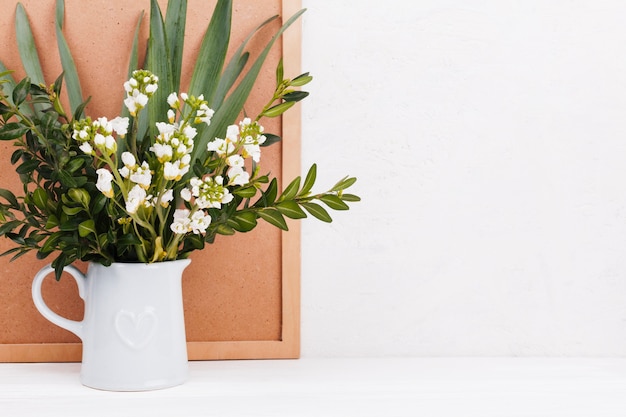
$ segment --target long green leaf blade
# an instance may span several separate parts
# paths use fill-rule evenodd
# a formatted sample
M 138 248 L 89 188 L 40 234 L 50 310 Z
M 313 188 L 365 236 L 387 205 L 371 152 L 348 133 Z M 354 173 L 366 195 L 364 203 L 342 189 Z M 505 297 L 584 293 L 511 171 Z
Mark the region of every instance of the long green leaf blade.
M 75 63 L 69 47 L 62 31 L 63 21 L 64 0 L 57 0 L 56 25 L 55 25 L 58 49 L 64 73 L 65 82 L 70 104 L 71 114 L 73 114 L 76 110 L 84 101 L 81 87 Z
M 201 46 L 191 80 L 189 90 L 189 94 L 196 96 L 203 94 L 205 99 L 210 103 L 219 81 L 226 55 L 230 38 L 232 11 L 232 0 L 218 0 L 210 22 L 203 38 Z
M 182 69 L 182 62 L 186 22 L 187 0 L 179 0 L 177 1 L 169 1 L 166 13 L 165 28 L 166 37 L 168 44 L 172 78 L 172 91 L 178 91 L 180 87 L 180 80 Z
M 172 86 L 170 66 L 170 59 L 162 14 L 159 6 L 156 0 L 151 0 L 150 29 L 150 36 L 148 41 L 147 64 L 147 69 L 158 76 L 159 80 L 159 87 L 152 97 L 147 107 L 149 115 L 149 120 L 156 121 L 167 120 L 167 97 L 172 91 Z M 152 137 L 157 134 L 156 126 L 152 125 L 150 127 Z M 139 136 L 137 140 L 142 140 Z
M 133 72 L 139 68 L 138 57 L 138 46 L 140 29 L 143 19 L 145 12 L 142 10 L 138 19 L 133 38 L 133 42 L 131 48 L 131 53 L 129 59 L 129 64 L 127 74 L 127 79 L 131 78 Z M 127 112 L 126 115 L 128 115 L 128 111 L 124 105 L 123 108 Z
M 192 157 L 192 161 L 198 159 L 200 153 L 206 149 L 207 143 L 214 138 L 224 134 L 228 125 L 233 124 L 244 105 L 254 85 L 263 64 L 272 47 L 276 41 L 288 27 L 292 25 L 307 9 L 302 9 L 291 17 L 277 32 L 268 43 L 242 80 L 229 97 L 225 100 L 223 105 L 216 111 L 211 121 L 211 125 L 207 129 L 203 129 L 198 135 Z
M 22 4 L 18 3 L 16 10 L 16 15 L 15 20 L 18 48 L 21 60 L 26 73 L 34 84 L 45 84 L 44 78 L 40 63 L 29 20 L 25 10 Z
M 269 18 L 253 30 L 250 33 L 234 53 L 229 63 L 223 73 L 216 91 L 209 105 L 213 108 L 217 108 L 221 106 L 226 95 L 233 85 L 243 70 L 249 58 L 249 53 L 244 51 L 245 47 L 253 36 L 265 26 L 279 17 L 278 14 Z

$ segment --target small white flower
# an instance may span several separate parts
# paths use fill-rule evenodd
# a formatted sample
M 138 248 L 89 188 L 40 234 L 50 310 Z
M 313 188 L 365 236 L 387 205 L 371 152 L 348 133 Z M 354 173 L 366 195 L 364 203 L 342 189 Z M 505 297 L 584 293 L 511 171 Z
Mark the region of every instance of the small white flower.
M 144 161 L 141 167 L 138 167 L 130 176 L 130 180 L 135 183 L 141 186 L 142 188 L 147 189 L 151 184 L 152 175 L 148 164 Z
M 109 135 L 105 137 L 105 149 L 110 153 L 111 153 L 115 152 L 117 148 L 117 144 L 113 136 Z
M 170 136 L 176 131 L 176 126 L 173 124 L 171 124 L 163 122 L 158 122 L 155 124 L 160 134 L 162 134 Z
M 98 190 L 102 192 L 106 197 L 111 198 L 115 195 L 113 191 L 112 186 L 113 175 L 107 169 L 101 168 L 96 171 L 98 175 L 96 186 Z
M 169 109 L 167 112 L 168 121 L 171 123 L 174 123 L 175 121 L 176 114 L 175 113 L 172 109 Z
M 100 147 L 104 146 L 106 142 L 106 139 L 101 133 L 97 133 L 94 138 L 94 143 L 95 145 Z
M 93 124 L 94 126 L 99 127 L 108 134 L 111 134 L 113 130 L 111 124 L 106 117 L 99 117 Z
M 160 203 L 164 208 L 168 207 L 170 202 L 174 199 L 173 191 L 174 190 L 171 189 L 167 190 L 161 195 L 159 204 Z
M 124 99 L 124 103 L 128 110 L 131 115 L 136 115 L 138 109 L 137 104 L 133 98 L 134 97 L 126 97 L 128 98 Z
M 227 127 L 227 129 L 226 138 L 232 141 L 233 142 L 237 142 L 239 134 L 239 127 L 236 125 L 231 125 Z
M 126 211 L 131 214 L 135 214 L 139 207 L 139 206 L 143 204 L 147 196 L 146 191 L 139 185 L 135 185 L 129 192 L 127 197 L 126 204 Z
M 203 212 L 204 211 L 199 210 L 194 213 L 191 217 L 191 222 L 190 226 L 193 233 L 196 234 L 204 234 L 211 222 L 211 217 Z
M 171 160 L 173 153 L 172 146 L 165 144 L 156 143 L 151 146 L 149 150 L 153 152 L 159 161 L 159 162 L 163 163 Z
M 152 94 L 158 89 L 158 85 L 156 84 L 147 84 L 145 88 L 146 93 L 151 94 Z
M 128 179 L 130 175 L 130 171 L 128 167 L 124 166 L 123 168 L 118 169 L 118 171 L 122 177 Z
M 233 143 L 224 139 L 217 138 L 207 144 L 207 150 L 215 152 L 220 156 L 234 152 L 235 148 Z
M 129 152 L 123 152 L 121 156 L 122 161 L 126 167 L 133 168 L 134 168 L 136 164 L 136 160 L 133 154 Z
M 94 152 L 93 148 L 89 142 L 84 142 L 78 147 L 86 154 L 93 155 L 94 153 Z
M 202 122 L 206 124 L 207 126 L 210 125 L 211 119 L 214 114 L 214 111 L 208 107 L 207 103 L 202 103 L 199 109 L 196 114 L 197 122 L 197 123 Z
M 243 167 L 244 165 L 244 159 L 239 155 L 232 155 L 226 159 L 228 166 L 233 167 Z
M 168 105 L 172 108 L 176 109 L 180 107 L 180 102 L 178 98 L 178 96 L 176 92 L 172 92 L 167 98 Z
M 191 221 L 189 218 L 190 211 L 186 209 L 176 209 L 173 215 L 173 220 L 169 228 L 176 234 L 185 234 L 191 230 L 189 228 Z
M 258 163 L 259 161 L 260 163 L 261 150 L 259 145 L 253 144 L 248 144 L 244 145 L 244 151 L 245 155 L 251 156 L 254 161 Z
M 181 190 L 180 195 L 183 200 L 188 202 L 191 200 L 192 196 L 191 190 L 188 189 L 188 188 L 184 188 L 186 189 Z
M 197 130 L 193 127 L 188 125 L 183 128 L 183 133 L 187 138 L 191 140 L 194 139 L 197 134 Z
M 242 166 L 232 166 L 229 170 L 227 174 L 229 178 L 229 181 L 228 185 L 239 185 L 243 186 L 249 182 L 249 174 L 244 170 Z
M 163 175 L 166 180 L 178 180 L 184 175 L 180 167 L 180 161 L 176 161 L 175 163 L 165 162 L 163 169 Z
M 122 117 L 117 117 L 110 121 L 113 131 L 114 131 L 119 135 L 123 137 L 127 134 L 129 123 L 129 119 L 126 117 Z

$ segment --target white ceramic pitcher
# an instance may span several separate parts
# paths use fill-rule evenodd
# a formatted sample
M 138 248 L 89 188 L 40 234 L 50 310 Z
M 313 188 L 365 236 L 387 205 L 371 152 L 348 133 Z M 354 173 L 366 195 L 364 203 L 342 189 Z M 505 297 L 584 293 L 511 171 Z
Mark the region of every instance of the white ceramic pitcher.
M 43 280 L 55 270 L 48 265 L 38 272 L 34 279 L 32 293 L 35 306 L 44 317 L 53 323 L 76 334 L 83 342 L 81 381 L 84 385 L 98 389 L 118 391 L 139 391 L 165 388 L 181 384 L 187 379 L 188 365 L 181 284 L 182 272 L 189 265 L 190 259 L 148 264 L 138 263 L 115 263 L 108 267 L 90 262 L 86 276 L 72 265 L 63 269 L 74 278 L 78 286 L 79 293 L 85 304 L 85 312 L 82 322 L 63 318 L 48 307 L 42 297 L 41 288 Z

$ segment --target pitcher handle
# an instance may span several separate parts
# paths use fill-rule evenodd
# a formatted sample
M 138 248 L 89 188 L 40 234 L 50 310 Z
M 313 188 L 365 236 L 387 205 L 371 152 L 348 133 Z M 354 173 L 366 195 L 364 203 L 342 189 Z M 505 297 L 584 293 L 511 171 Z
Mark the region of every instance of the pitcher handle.
M 34 303 L 38 311 L 48 320 L 54 324 L 73 333 L 82 339 L 82 333 L 83 321 L 77 321 L 64 318 L 53 311 L 48 307 L 43 298 L 41 290 L 42 284 L 47 275 L 55 271 L 49 264 L 43 268 L 35 275 L 32 286 L 32 295 Z M 64 271 L 68 273 L 73 277 L 77 284 L 80 298 L 85 300 L 85 275 L 78 269 L 70 265 L 64 267 Z

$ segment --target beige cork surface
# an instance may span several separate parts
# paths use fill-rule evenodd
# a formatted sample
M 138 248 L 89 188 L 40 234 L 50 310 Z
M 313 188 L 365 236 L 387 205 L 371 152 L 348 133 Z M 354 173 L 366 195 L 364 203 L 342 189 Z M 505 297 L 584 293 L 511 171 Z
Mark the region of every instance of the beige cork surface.
M 296 225 L 290 239 L 290 261 L 284 260 L 285 234 L 269 225 L 261 223 L 253 232 L 229 237 L 218 236 L 216 243 L 192 255 L 192 265 L 184 272 L 183 285 L 187 334 L 191 359 L 233 358 L 297 356 L 298 317 L 298 302 L 299 230 Z M 149 0 L 66 0 L 64 31 L 75 59 L 85 97 L 93 96 L 86 112 L 93 117 L 119 115 L 124 92 L 121 86 L 126 77 L 131 39 L 141 10 L 145 10 L 141 40 L 148 37 Z M 7 256 L 0 259 L 0 361 L 79 360 L 78 337 L 48 322 L 36 311 L 31 300 L 30 287 L 34 274 L 48 262 L 27 255 L 11 263 Z M 61 71 L 54 32 L 54 0 L 20 0 L 28 12 L 47 83 L 52 83 Z M 231 49 L 239 45 L 240 41 L 261 22 L 272 15 L 281 14 L 284 6 L 282 0 L 234 0 Z M 189 63 L 195 57 L 215 4 L 212 0 L 189 0 L 182 88 L 188 84 L 193 67 Z M 44 284 L 44 297 L 51 307 L 68 318 L 80 320 L 83 306 L 77 294 L 75 282 L 66 275 L 58 284 L 51 276 Z M 14 12 L 17 0 L 1 0 L 4 12 L 0 16 L 1 59 L 8 68 L 15 69 L 15 78 L 19 80 L 23 75 L 15 41 Z M 277 42 L 269 55 L 246 107 L 247 114 L 256 115 L 274 91 L 275 67 L 282 53 L 282 42 Z M 299 161 L 284 161 L 281 145 L 263 148 L 261 167 L 280 179 L 285 167 L 299 176 Z M 9 159 L 12 150 L 10 143 L 0 143 L 0 187 L 19 191 L 21 186 Z M 280 25 L 278 20 L 256 38 L 249 47 L 254 57 Z M 282 135 L 281 119 L 263 119 L 266 132 Z M 12 243 L 3 238 L 0 242 L 0 252 L 10 248 Z M 290 151 L 290 157 L 299 158 L 299 144 Z M 289 314 L 289 335 L 285 335 L 285 314 Z M 285 283 L 284 270 L 290 270 L 290 284 Z M 280 346 L 287 338 L 291 346 L 284 350 Z M 159 0 L 164 14 L 167 2 Z M 299 62 L 290 66 L 299 71 Z M 299 136 L 288 139 L 299 143 Z M 294 135 L 299 135 L 299 128 L 293 129 Z M 297 1 L 286 8 L 292 10 Z

